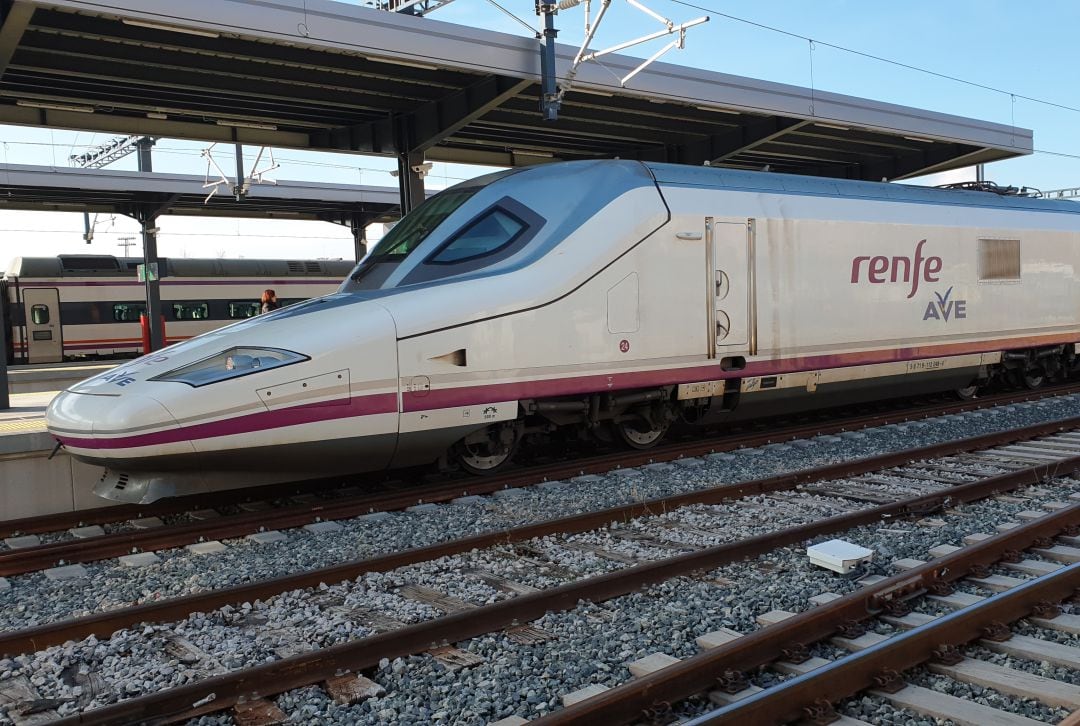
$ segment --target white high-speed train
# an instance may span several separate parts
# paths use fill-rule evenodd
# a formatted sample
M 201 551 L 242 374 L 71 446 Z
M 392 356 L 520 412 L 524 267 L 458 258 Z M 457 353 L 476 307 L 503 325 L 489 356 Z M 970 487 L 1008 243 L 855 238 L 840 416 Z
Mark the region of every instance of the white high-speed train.
M 554 164 L 493 174 L 445 190 L 415 210 L 386 236 L 334 294 L 213 331 L 74 386 L 56 398 L 46 414 L 49 431 L 76 457 L 109 469 L 97 491 L 112 498 L 141 501 L 240 482 L 239 472 L 294 477 L 412 465 L 445 457 L 473 471 L 490 471 L 509 459 L 525 434 L 569 428 L 649 447 L 678 419 L 697 421 L 921 391 L 959 389 L 969 395 L 992 376 L 1007 375 L 1030 386 L 1075 370 L 1080 332 L 1080 205 L 976 192 L 621 161 Z

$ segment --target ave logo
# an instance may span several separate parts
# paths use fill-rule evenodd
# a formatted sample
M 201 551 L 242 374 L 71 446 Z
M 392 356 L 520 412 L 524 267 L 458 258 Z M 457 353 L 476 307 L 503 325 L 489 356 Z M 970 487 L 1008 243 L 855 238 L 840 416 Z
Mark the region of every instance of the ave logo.
M 950 300 L 953 289 L 951 286 L 943 295 L 934 292 L 934 299 L 928 303 L 923 316 L 924 321 L 933 319 L 947 322 L 951 319 L 967 319 L 967 300 Z

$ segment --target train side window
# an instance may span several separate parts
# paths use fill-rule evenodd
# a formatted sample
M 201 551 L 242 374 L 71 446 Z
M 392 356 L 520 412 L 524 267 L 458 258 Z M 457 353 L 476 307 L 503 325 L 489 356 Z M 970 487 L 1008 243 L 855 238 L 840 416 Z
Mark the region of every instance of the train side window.
M 243 301 L 237 302 L 229 302 L 227 306 L 228 317 L 231 319 L 243 319 L 255 316 L 260 313 L 261 307 L 259 302 Z
M 208 303 L 204 302 L 184 302 L 180 303 L 173 303 L 172 308 L 174 320 L 204 320 L 209 318 L 209 310 Z
M 36 304 L 31 306 L 31 319 L 34 325 L 44 325 L 49 323 L 50 319 L 50 314 L 49 309 L 46 305 Z
M 113 319 L 118 322 L 139 322 L 140 316 L 146 313 L 146 305 L 143 303 L 117 303 L 113 305 Z
M 978 269 L 980 281 L 995 281 L 1018 282 L 1021 278 L 1021 262 L 1020 239 L 978 239 Z

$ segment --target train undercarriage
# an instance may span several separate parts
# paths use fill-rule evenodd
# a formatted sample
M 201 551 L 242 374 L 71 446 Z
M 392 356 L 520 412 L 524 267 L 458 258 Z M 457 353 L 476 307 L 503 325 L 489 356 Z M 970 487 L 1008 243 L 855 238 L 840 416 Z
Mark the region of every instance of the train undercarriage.
M 680 386 L 672 385 L 636 390 L 598 393 L 520 402 L 518 418 L 476 430 L 456 443 L 440 464 L 460 467 L 475 474 L 493 473 L 512 461 L 518 450 L 531 437 L 558 434 L 609 444 L 617 442 L 630 448 L 647 449 L 659 443 L 674 424 L 694 426 L 783 413 L 790 413 L 897 397 L 894 388 L 902 383 L 905 396 L 953 391 L 961 399 L 973 399 L 988 389 L 1037 389 L 1049 382 L 1063 382 L 1080 374 L 1080 362 L 1075 343 L 1003 352 L 999 363 L 984 366 L 855 381 L 776 395 L 759 388 L 751 395 L 745 395 L 742 379 L 726 379 L 721 395 L 681 397 Z

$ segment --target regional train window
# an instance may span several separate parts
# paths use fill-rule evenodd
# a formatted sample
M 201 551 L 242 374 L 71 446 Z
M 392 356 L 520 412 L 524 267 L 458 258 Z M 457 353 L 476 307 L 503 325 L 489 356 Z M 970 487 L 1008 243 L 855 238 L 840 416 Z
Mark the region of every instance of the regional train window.
M 978 268 L 980 281 L 1019 281 L 1021 277 L 1021 265 L 1020 240 L 1014 239 L 980 239 L 978 247 Z
M 181 303 L 173 303 L 172 308 L 174 320 L 204 320 L 209 318 L 208 302 L 183 302 Z
M 143 303 L 117 303 L 113 305 L 113 317 L 116 322 L 139 322 L 140 316 L 146 314 L 146 305 Z
M 45 305 L 37 304 L 31 306 L 31 319 L 33 324 L 40 325 L 48 324 L 50 320 L 49 308 Z
M 508 246 L 521 235 L 527 226 L 524 222 L 502 209 L 495 208 L 474 221 L 436 251 L 425 263 L 432 264 L 452 264 L 474 259 L 492 254 Z
M 228 309 L 228 317 L 231 319 L 243 319 L 252 317 L 258 315 L 261 310 L 261 306 L 259 302 L 246 302 L 229 302 L 227 307 Z

